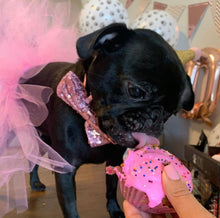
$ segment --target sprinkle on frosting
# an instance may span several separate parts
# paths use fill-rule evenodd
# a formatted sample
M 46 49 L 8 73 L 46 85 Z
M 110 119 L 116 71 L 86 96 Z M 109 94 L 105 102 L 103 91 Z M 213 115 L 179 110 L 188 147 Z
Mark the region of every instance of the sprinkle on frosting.
M 127 187 L 133 187 L 147 194 L 149 201 L 149 207 L 153 208 L 160 204 L 161 204 L 162 200 L 165 196 L 161 181 L 162 180 L 161 175 L 163 168 L 163 166 L 169 163 L 173 165 L 183 178 L 184 179 L 189 190 L 191 192 L 193 187 L 191 175 L 188 169 L 184 166 L 182 162 L 172 154 L 162 149 L 154 147 L 148 145 L 141 148 L 141 149 L 134 151 L 130 150 L 127 157 L 124 161 L 121 171 L 114 167 L 116 173 L 121 181 L 124 180 Z

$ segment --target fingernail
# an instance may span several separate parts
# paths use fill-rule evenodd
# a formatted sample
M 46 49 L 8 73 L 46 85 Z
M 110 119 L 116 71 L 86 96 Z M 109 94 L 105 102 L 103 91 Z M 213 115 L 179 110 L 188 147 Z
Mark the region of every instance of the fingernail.
M 180 178 L 180 177 L 177 171 L 173 165 L 171 164 L 170 164 L 166 166 L 165 165 L 164 170 L 169 178 L 172 180 L 179 180 Z

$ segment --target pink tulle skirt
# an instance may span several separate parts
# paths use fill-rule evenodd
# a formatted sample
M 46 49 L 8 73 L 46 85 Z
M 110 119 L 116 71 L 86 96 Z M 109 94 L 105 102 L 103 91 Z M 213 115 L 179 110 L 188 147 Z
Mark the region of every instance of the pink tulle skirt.
M 35 127 L 40 125 L 46 118 L 48 113 L 46 105 L 53 91 L 48 87 L 32 85 L 18 84 L 23 76 L 23 81 L 37 74 L 47 62 L 60 61 L 69 61 L 74 62 L 77 58 L 75 46 L 76 36 L 76 32 L 74 26 L 77 16 L 77 9 L 75 15 L 70 0 L 62 1 L 40 0 L 0 0 L 0 102 L 0 217 L 7 213 L 11 210 L 16 208 L 17 212 L 21 212 L 28 208 L 26 190 L 25 173 L 31 172 L 35 164 L 60 173 L 65 173 L 73 171 L 73 167 L 68 163 L 48 145 L 40 139 Z M 32 69 L 27 77 L 24 71 Z

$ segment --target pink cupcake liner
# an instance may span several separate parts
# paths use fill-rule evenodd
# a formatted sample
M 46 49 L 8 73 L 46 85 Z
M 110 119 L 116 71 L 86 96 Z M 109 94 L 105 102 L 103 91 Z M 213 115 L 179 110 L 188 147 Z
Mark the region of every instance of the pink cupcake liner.
M 120 189 L 123 196 L 126 200 L 140 210 L 144 212 L 155 214 L 171 213 L 175 213 L 175 211 L 173 207 L 169 207 L 168 205 L 165 205 L 162 203 L 157 206 L 153 208 L 150 208 L 148 205 L 149 201 L 147 196 L 144 192 L 140 191 L 133 187 L 129 187 L 125 185 L 125 181 L 126 180 L 122 179 L 119 184 L 120 184 Z M 167 201 L 168 203 L 168 200 Z

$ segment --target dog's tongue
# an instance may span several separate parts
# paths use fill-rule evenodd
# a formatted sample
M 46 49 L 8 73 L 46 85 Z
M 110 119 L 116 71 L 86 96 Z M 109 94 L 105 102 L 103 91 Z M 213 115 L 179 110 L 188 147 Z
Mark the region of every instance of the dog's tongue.
M 132 136 L 139 142 L 138 144 L 135 148 L 135 149 L 139 149 L 144 146 L 146 145 L 159 146 L 160 143 L 158 139 L 152 136 L 150 136 L 144 133 L 143 133 L 136 132 L 132 133 Z

